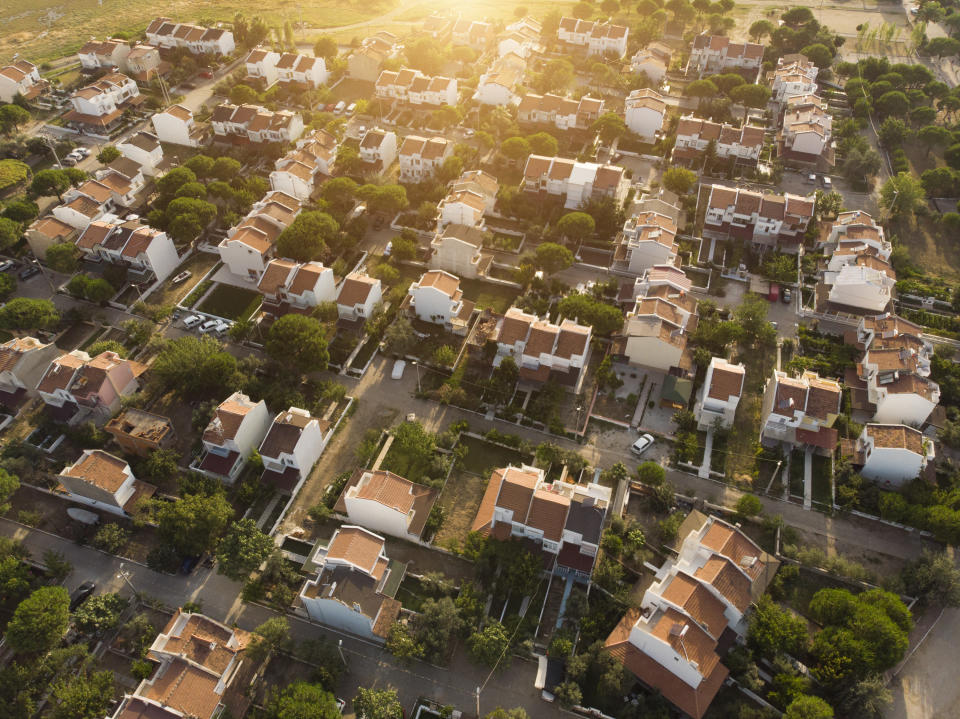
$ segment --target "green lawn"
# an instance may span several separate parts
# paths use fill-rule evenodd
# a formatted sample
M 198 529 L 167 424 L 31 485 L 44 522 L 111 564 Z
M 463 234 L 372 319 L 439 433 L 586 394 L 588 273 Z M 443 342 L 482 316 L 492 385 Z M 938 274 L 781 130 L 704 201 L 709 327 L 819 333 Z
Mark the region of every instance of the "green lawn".
M 248 319 L 260 304 L 262 299 L 259 293 L 230 285 L 220 284 L 212 291 L 197 309 L 202 312 L 231 320 L 243 320 Z
M 478 280 L 461 279 L 460 286 L 465 299 L 475 302 L 478 309 L 490 309 L 499 313 L 505 312 L 513 303 L 519 295 L 519 290 L 512 288 Z
M 833 501 L 831 485 L 831 463 L 829 458 L 819 455 L 813 455 L 812 478 L 812 501 L 826 506 L 827 507 L 832 507 Z
M 791 453 L 790 462 L 790 494 L 800 497 L 804 497 L 804 453 L 800 451 L 795 450 Z
M 344 78 L 331 92 L 333 98 L 337 101 L 343 100 L 348 103 L 363 99 L 373 98 L 374 92 L 374 83 L 367 81 L 349 78 Z
M 491 469 L 504 467 L 510 464 L 532 463 L 533 457 L 516 450 L 500 446 L 475 437 L 467 436 L 462 436 L 459 443 L 462 446 L 467 447 L 468 451 L 463 461 L 463 468 L 467 471 L 485 477 Z

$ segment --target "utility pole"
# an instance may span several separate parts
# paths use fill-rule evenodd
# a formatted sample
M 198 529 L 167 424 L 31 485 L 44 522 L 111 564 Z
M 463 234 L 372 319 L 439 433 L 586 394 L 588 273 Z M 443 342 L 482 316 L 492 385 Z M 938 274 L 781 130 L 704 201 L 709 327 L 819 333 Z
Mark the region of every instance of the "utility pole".
M 476 712 L 478 719 L 479 719 L 480 715 L 480 691 L 481 691 L 479 686 L 477 686 L 475 694 L 476 700 Z

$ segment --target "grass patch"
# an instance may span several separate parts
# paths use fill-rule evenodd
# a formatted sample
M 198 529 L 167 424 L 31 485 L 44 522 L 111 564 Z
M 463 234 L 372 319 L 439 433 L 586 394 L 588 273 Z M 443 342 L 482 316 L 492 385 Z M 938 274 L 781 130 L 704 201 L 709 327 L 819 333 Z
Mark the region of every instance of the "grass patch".
M 249 318 L 261 303 L 262 299 L 259 293 L 250 290 L 229 285 L 220 284 L 212 291 L 198 308 L 202 312 L 232 320 L 244 320 Z
M 790 471 L 789 475 L 790 485 L 790 494 L 795 496 L 804 497 L 804 453 L 795 449 L 791 454 L 790 461 Z
M 349 103 L 357 100 L 370 98 L 374 96 L 374 83 L 369 81 L 360 80 L 351 78 L 345 78 L 331 89 L 331 95 L 337 101 L 342 100 Z
M 374 337 L 368 337 L 363 347 L 358 352 L 350 366 L 356 369 L 363 369 L 379 347 L 379 343 Z
M 520 293 L 518 289 L 486 282 L 479 280 L 461 279 L 460 286 L 465 298 L 475 302 L 478 309 L 490 309 L 501 314 L 511 307 Z
M 821 455 L 815 454 L 812 459 L 812 501 L 823 505 L 827 507 L 832 507 L 833 503 L 832 490 L 831 465 L 830 458 Z
M 438 502 L 445 512 L 444 521 L 434 540 L 437 546 L 447 547 L 453 544 L 459 547 L 469 532 L 487 486 L 486 477 L 455 467 L 444 487 Z
M 479 438 L 464 435 L 460 438 L 459 445 L 466 447 L 468 451 L 462 462 L 463 469 L 471 473 L 485 477 L 491 470 L 512 464 L 516 465 L 525 463 L 530 464 L 533 460 L 532 456 L 510 448 L 500 446 Z
M 393 441 L 379 469 L 392 472 L 415 483 L 421 483 L 425 479 L 429 477 L 431 457 L 418 457 L 410 454 L 401 447 L 399 442 Z
M 205 280 L 196 286 L 190 294 L 186 298 L 183 303 L 185 307 L 191 308 L 208 291 L 213 284 L 213 280 Z
M 161 305 L 175 305 L 179 303 L 198 286 L 210 270 L 219 263 L 219 257 L 210 253 L 200 252 L 195 252 L 175 269 L 167 280 L 153 293 L 147 297 L 149 302 Z M 184 271 L 191 271 L 191 277 L 181 283 L 173 284 L 172 279 Z M 198 295 L 194 300 L 199 299 Z

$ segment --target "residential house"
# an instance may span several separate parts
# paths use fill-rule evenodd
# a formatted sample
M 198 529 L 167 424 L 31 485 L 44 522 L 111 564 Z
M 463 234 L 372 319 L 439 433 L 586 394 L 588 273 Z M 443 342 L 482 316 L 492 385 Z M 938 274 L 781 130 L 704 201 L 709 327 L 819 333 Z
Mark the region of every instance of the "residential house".
M 63 194 L 62 204 L 55 206 L 52 211 L 55 218 L 78 230 L 84 230 L 91 222 L 106 218 L 113 209 L 113 193 L 110 188 L 95 180 L 89 180 L 76 187 L 72 187 Z
M 336 300 L 340 319 L 350 321 L 364 321 L 372 315 L 374 310 L 382 301 L 382 286 L 379 279 L 372 278 L 364 274 L 354 272 L 347 276 L 341 285 Z
M 267 265 L 258 283 L 258 289 L 263 296 L 262 310 L 278 317 L 291 312 L 306 314 L 322 302 L 335 301 L 336 293 L 333 270 L 316 261 L 300 263 L 284 259 L 273 259 Z
M 174 442 L 176 435 L 172 422 L 169 418 L 129 406 L 106 424 L 104 430 L 111 435 L 125 453 L 145 457 L 158 450 L 167 448 Z
M 97 262 L 102 261 L 128 268 L 132 272 L 152 281 L 161 281 L 169 277 L 178 266 L 181 259 L 171 238 L 166 233 L 141 224 L 138 219 L 116 224 L 97 221 L 90 224 L 76 241 L 76 246 L 87 259 Z
M 438 231 L 442 231 L 447 225 L 456 224 L 474 228 L 482 228 L 485 214 L 494 211 L 499 185 L 496 178 L 482 170 L 466 171 L 456 180 L 451 183 L 449 192 L 438 206 Z
M 478 50 L 484 50 L 493 42 L 495 35 L 495 28 L 491 23 L 476 20 L 458 19 L 451 29 L 451 38 L 453 46 L 466 45 Z
M 257 105 L 242 105 L 238 106 L 228 103 L 217 105 L 211 116 L 211 125 L 216 139 L 242 144 L 249 143 L 293 143 L 302 135 L 304 128 L 302 116 L 298 113 L 285 110 L 273 111 Z
M 242 222 L 227 232 L 227 236 L 217 245 L 222 260 L 234 275 L 246 278 L 254 283 L 259 281 L 274 253 L 274 245 L 281 232 L 293 222 L 301 210 L 301 204 L 294 197 L 278 191 L 271 191 L 261 200 L 255 204 Z
M 201 147 L 209 141 L 209 125 L 205 123 L 197 123 L 194 119 L 192 111 L 182 105 L 177 104 L 169 107 L 164 111 L 156 113 L 152 116 L 151 121 L 157 138 L 162 142 L 193 147 Z
M 627 313 L 621 337 L 615 341 L 614 350 L 617 354 L 624 356 L 629 363 L 681 375 L 689 373 L 693 365 L 688 346 L 689 337 L 695 330 L 698 316 L 696 300 L 685 291 L 679 291 L 668 282 L 649 288 L 647 294 L 636 297 L 633 308 Z
M 151 45 L 137 43 L 130 51 L 126 59 L 126 71 L 130 73 L 137 82 L 144 83 L 150 82 L 155 76 L 163 74 L 170 69 L 170 64 L 162 61 L 159 49 Z
M 84 71 L 91 72 L 102 70 L 126 71 L 126 60 L 131 51 L 131 45 L 125 40 L 109 38 L 102 41 L 92 40 L 84 44 L 78 52 L 81 67 Z
M 674 265 L 655 265 L 646 270 L 638 277 L 622 284 L 617 299 L 618 304 L 631 310 L 635 305 L 638 297 L 657 296 L 664 294 L 682 295 L 691 292 L 693 284 L 683 271 Z
M 95 175 L 97 182 L 109 188 L 113 205 L 118 208 L 131 208 L 138 203 L 138 195 L 144 188 L 147 182 L 140 164 L 121 156 L 105 167 L 96 171 Z
M 803 55 L 793 54 L 779 58 L 774 73 L 772 84 L 772 100 L 782 105 L 786 103 L 790 97 L 796 96 L 817 95 L 817 84 L 818 68 Z
M 429 105 L 433 106 L 456 105 L 458 97 L 458 83 L 456 79 L 442 76 L 428 76 L 417 70 L 406 68 L 399 71 L 383 70 L 377 79 L 375 86 L 376 97 L 387 100 L 394 100 L 415 105 Z
M 292 53 L 285 53 L 280 57 L 277 67 L 280 82 L 286 84 L 307 88 L 314 89 L 326 84 L 329 75 L 324 58 Z
M 509 53 L 515 54 L 529 60 L 533 55 L 541 53 L 543 49 L 539 42 L 542 31 L 542 26 L 540 22 L 528 16 L 521 19 L 507 26 L 504 32 L 497 37 L 497 56 L 502 57 Z
M 35 100 L 49 89 L 49 82 L 41 78 L 37 67 L 32 63 L 22 59 L 0 68 L 0 102 L 13 103 L 18 94 L 28 101 Z
M 156 135 L 146 131 L 140 131 L 127 138 L 117 142 L 116 147 L 124 158 L 137 164 L 144 175 L 153 177 L 160 174 L 164 157 L 162 147 L 159 139 Z
M 561 20 L 557 32 L 557 36 L 560 41 L 581 49 L 585 49 L 588 55 L 601 54 L 605 55 L 609 54 L 618 58 L 622 57 L 626 53 L 629 30 L 625 26 L 613 24 L 608 21 L 602 22 L 597 22 L 564 16 Z
M 625 197 L 628 185 L 625 179 L 623 169 L 618 166 L 576 161 L 558 157 L 553 158 L 537 155 L 529 155 L 524 169 L 523 188 L 529 192 L 565 197 L 564 208 L 577 209 L 591 200 L 595 199 L 612 198 L 617 205 L 621 204 Z
M 409 134 L 404 140 L 399 150 L 400 178 L 401 182 L 413 182 L 417 183 L 432 179 L 448 158 L 453 156 L 454 143 L 443 137 L 434 137 L 428 138 Z
M 322 453 L 332 434 L 332 424 L 328 421 L 313 417 L 309 411 L 294 407 L 277 414 L 259 447 L 259 454 L 265 467 L 260 480 L 286 493 L 296 494 Z
M 745 372 L 744 364 L 733 364 L 721 357 L 712 357 L 694 409 L 700 430 L 709 430 L 719 421 L 721 427 L 725 429 L 732 427 L 736 410 L 743 391 Z
M 628 271 L 639 276 L 647 270 L 658 265 L 675 265 L 678 259 L 679 245 L 676 238 L 677 226 L 669 217 L 653 212 L 646 212 L 631 217 L 625 221 L 622 232 L 617 237 L 614 258 L 616 262 L 625 264 Z
M 270 175 L 271 189 L 282 192 L 293 197 L 302 202 L 307 202 L 313 193 L 319 176 L 331 174 L 339 143 L 333 135 L 323 130 L 317 129 L 298 141 L 296 147 L 275 162 L 275 169 Z
M 252 702 L 247 692 L 263 665 L 245 653 L 251 636 L 243 630 L 228 627 L 203 615 L 178 609 L 147 651 L 147 657 L 156 667 L 150 677 L 141 681 L 133 694 L 124 697 L 112 719 L 215 719 L 220 716 L 243 716 Z
M 886 240 L 882 226 L 876 224 L 871 215 L 861 210 L 840 212 L 834 221 L 821 221 L 818 246 L 825 248 L 825 253 L 832 255 L 840 248 L 862 248 L 863 252 L 872 247 L 879 259 L 888 261 L 892 252 L 892 244 Z
M 430 269 L 444 270 L 464 279 L 476 279 L 487 274 L 493 260 L 492 254 L 482 252 L 483 242 L 483 233 L 476 227 L 463 224 L 448 224 L 436 233 L 430 244 L 431 252 L 428 263 Z
M 578 129 L 589 129 L 604 111 L 604 100 L 585 96 L 578 101 L 552 94 L 540 95 L 528 93 L 521 98 L 517 111 L 517 118 L 519 123 L 544 124 L 551 125 L 561 130 Z
M 669 46 L 659 42 L 652 42 L 648 46 L 637 51 L 631 60 L 630 67 L 631 71 L 636 74 L 644 73 L 649 80 L 658 85 L 663 82 L 672 61 L 673 51 Z
M 639 197 L 635 198 L 627 209 L 629 214 L 640 214 L 646 212 L 654 212 L 669 217 L 678 227 L 682 226 L 685 214 L 680 205 L 680 200 L 679 196 L 661 187 L 653 193 L 642 193 Z
M 809 100 L 812 96 L 790 96 L 787 100 L 787 105 L 778 136 L 778 154 L 784 161 L 796 166 L 811 166 L 815 168 L 821 166 L 832 167 L 834 163 L 834 155 L 832 145 L 832 117 L 824 108 L 817 97 L 815 102 Z
M 439 495 L 439 490 L 415 483 L 388 471 L 357 469 L 347 482 L 333 510 L 350 523 L 371 531 L 418 543 L 424 541 L 424 530 L 432 508 Z
M 245 65 L 247 78 L 260 82 L 265 89 L 273 86 L 280 79 L 277 65 L 281 57 L 280 53 L 258 46 L 250 51 L 245 60 Z
M 191 465 L 192 469 L 232 485 L 253 451 L 259 447 L 270 427 L 270 418 L 265 401 L 254 402 L 245 394 L 235 392 L 222 402 L 216 409 L 202 436 L 203 455 Z
M 391 57 L 395 54 L 399 39 L 390 32 L 382 31 L 365 39 L 359 48 L 353 51 L 347 58 L 347 75 L 351 78 L 375 83 L 381 72 L 384 61 Z
M 375 171 L 383 171 L 390 167 L 397 157 L 397 135 L 392 131 L 386 131 L 380 128 L 371 128 L 365 132 L 360 144 L 359 153 L 362 161 L 372 166 Z
M 177 23 L 168 18 L 158 17 L 149 24 L 146 30 L 146 38 L 150 44 L 163 49 L 183 48 L 194 54 L 231 55 L 236 48 L 235 40 L 232 32 L 221 28 L 204 28 L 199 26 Z
M 459 277 L 442 270 L 430 270 L 421 276 L 418 281 L 410 285 L 404 307 L 422 321 L 440 325 L 457 335 L 465 335 L 475 306 L 474 302 L 464 299 Z
M 761 441 L 766 445 L 783 443 L 791 447 L 810 448 L 821 453 L 832 453 L 837 446 L 838 434 L 833 425 L 841 410 L 842 386 L 835 380 L 822 378 L 814 372 L 806 371 L 798 378 L 790 377 L 786 372 L 775 370 L 766 385 L 762 408 L 763 425 L 761 431 Z
M 517 96 L 516 93 L 522 84 L 525 77 L 528 61 L 512 52 L 495 61 L 491 67 L 480 76 L 473 99 L 484 105 L 507 106 L 513 104 Z
M 924 474 L 935 458 L 935 449 L 933 440 L 925 436 L 917 429 L 900 424 L 881 424 L 867 423 L 856 441 L 852 464 L 860 467 L 860 474 L 865 478 L 888 485 L 899 486 Z
M 748 609 L 763 593 L 775 574 L 779 562 L 762 550 L 739 529 L 718 518 L 692 511 L 681 526 L 677 558 L 671 558 L 658 570 L 654 581 L 644 593 L 639 609 L 630 609 L 605 641 L 605 650 L 641 682 L 652 690 L 658 692 L 686 716 L 701 719 L 728 676 L 728 670 L 720 661 L 721 647 L 746 634 Z
M 881 424 L 903 424 L 915 427 L 923 427 L 940 401 L 940 386 L 930 378 L 931 358 L 930 345 L 917 337 L 905 335 L 898 338 L 891 338 L 867 350 L 856 366 L 854 376 L 848 371 L 848 383 L 864 391 L 866 402 L 862 404 L 854 402 L 854 409 L 872 410 L 872 421 Z
M 133 514 L 139 501 L 150 497 L 156 492 L 156 486 L 137 480 L 127 462 L 100 449 L 87 449 L 73 464 L 66 467 L 56 476 L 61 485 L 56 489 L 67 494 L 70 500 L 121 516 Z
M 319 569 L 316 579 L 308 580 L 299 595 L 299 599 L 311 620 L 319 622 L 339 631 L 346 632 L 380 644 L 385 643 L 390 629 L 400 615 L 401 603 L 394 598 L 407 566 L 386 557 L 384 538 L 358 526 L 344 525 L 337 529 L 327 545 L 317 547 L 310 561 Z
M 723 160 L 731 160 L 738 164 L 753 166 L 757 164 L 763 145 L 765 130 L 760 127 L 745 125 L 741 127 L 704 120 L 689 115 L 681 118 L 677 126 L 676 139 L 672 156 L 673 164 L 682 164 L 698 168 L 702 166 L 712 142 L 715 158 Z
M 54 418 L 72 423 L 88 418 L 101 425 L 120 408 L 122 399 L 137 392 L 140 387 L 138 377 L 146 371 L 146 366 L 136 362 L 121 358 L 116 352 L 106 351 L 92 358 L 80 349 L 54 358 L 37 385 L 37 392 Z
M 36 220 L 27 227 L 25 234 L 30 250 L 36 258 L 42 261 L 46 260 L 46 252 L 53 245 L 68 242 L 73 242 L 76 238 L 78 228 L 59 219 L 54 215 L 44 217 Z
M 630 92 L 625 101 L 625 124 L 630 131 L 636 134 L 645 142 L 653 142 L 662 129 L 667 110 L 667 103 L 660 94 L 648 88 L 642 88 Z
M 504 357 L 513 357 L 519 370 L 519 376 L 522 381 L 540 383 L 552 380 L 569 387 L 573 393 L 579 393 L 584 377 L 584 369 L 588 363 L 592 328 L 564 318 L 558 325 L 524 312 L 516 307 L 510 307 L 498 322 L 492 338 L 497 343 L 497 352 L 493 361 L 493 366 L 498 368 Z
M 700 34 L 694 38 L 686 70 L 687 74 L 695 72 L 701 75 L 705 73 L 721 73 L 731 70 L 759 70 L 763 62 L 764 46 L 757 43 L 733 43 L 728 36 Z
M 757 245 L 775 246 L 784 251 L 796 253 L 799 249 L 808 225 L 814 214 L 814 200 L 789 193 L 778 195 L 716 185 L 711 185 L 704 223 L 704 237 L 723 239 L 729 237 L 751 241 Z
M 35 396 L 35 388 L 51 363 L 61 352 L 53 343 L 44 343 L 33 337 L 25 336 L 12 338 L 0 345 L 0 405 L 7 413 L 16 413 L 28 397 Z
M 494 469 L 470 530 L 504 541 L 514 539 L 525 543 L 543 554 L 552 572 L 562 576 L 572 575 L 576 581 L 589 582 L 601 537 L 607 510 L 611 501 L 611 489 L 596 483 L 578 484 L 559 480 L 546 482 L 544 470 L 527 465 Z
M 889 262 L 881 258 L 873 248 L 857 244 L 852 247 L 838 246 L 831 256 L 818 287 L 818 299 L 822 300 L 824 296 L 832 304 L 874 314 L 886 311 L 891 302 L 896 284 L 896 274 Z
M 68 124 L 87 131 L 103 133 L 116 128 L 120 123 L 124 110 L 135 107 L 144 101 L 135 82 L 130 78 L 120 73 L 112 73 L 77 91 L 69 98 L 73 108 L 63 116 Z

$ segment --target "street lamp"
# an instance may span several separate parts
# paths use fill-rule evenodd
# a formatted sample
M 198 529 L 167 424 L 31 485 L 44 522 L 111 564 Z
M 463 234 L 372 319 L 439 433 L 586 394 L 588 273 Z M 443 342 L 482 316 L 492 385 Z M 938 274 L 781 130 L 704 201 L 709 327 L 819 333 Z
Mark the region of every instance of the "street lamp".
M 343 640 L 341 638 L 338 642 L 338 650 L 341 659 L 345 667 L 347 666 L 347 662 L 343 653 L 343 649 L 342 648 L 343 644 Z
M 419 368 L 419 364 L 417 360 L 413 360 L 412 363 L 416 370 L 417 374 L 418 394 L 422 394 L 420 375 Z
M 130 580 L 130 573 L 124 570 L 125 563 L 121 563 L 118 572 L 117 577 L 123 579 L 124 581 L 134 594 L 139 601 L 140 598 L 140 593 L 133 585 Z

